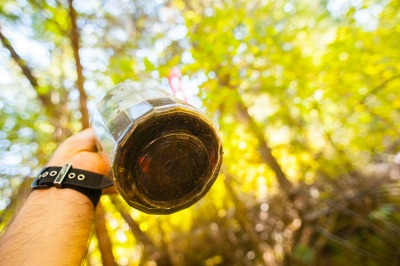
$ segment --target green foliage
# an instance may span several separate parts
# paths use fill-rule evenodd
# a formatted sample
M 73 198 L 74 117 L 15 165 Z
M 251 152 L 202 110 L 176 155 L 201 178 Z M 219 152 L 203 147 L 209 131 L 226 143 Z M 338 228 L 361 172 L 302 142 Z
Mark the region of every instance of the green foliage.
M 224 145 L 224 162 L 220 176 L 206 197 L 190 208 L 169 216 L 152 216 L 140 213 L 125 204 L 118 196 L 104 197 L 102 203 L 116 263 L 120 265 L 153 265 L 150 263 L 182 265 L 396 265 L 400 263 L 398 243 L 400 226 L 399 205 L 399 141 L 400 101 L 398 95 L 400 72 L 398 37 L 400 21 L 399 4 L 395 1 L 208 1 L 110 1 L 74 2 L 81 36 L 80 53 L 86 81 L 84 85 L 90 101 L 115 84 L 127 79 L 155 78 L 167 84 L 166 79 L 171 69 L 180 68 L 189 101 L 201 101 L 200 107 L 219 125 Z M 4 45 L 0 52 L 0 73 L 14 78 L 0 80 L 0 158 L 8 158 L 7 164 L 0 166 L 0 204 L 1 226 L 9 219 L 18 185 L 29 175 L 42 166 L 60 141 L 80 128 L 79 92 L 75 87 L 76 72 L 71 44 L 71 26 L 67 3 L 63 1 L 4 1 L 0 6 L 0 31 L 9 38 L 11 45 L 21 48 L 18 32 L 25 33 L 27 44 L 22 45 L 27 51 L 31 42 L 40 44 L 47 57 L 39 59 L 16 49 L 37 80 L 38 86 L 32 88 L 26 81 L 26 76 Z M 95 236 L 88 252 L 88 264 L 101 264 L 101 255 Z M 24 171 L 14 172 L 22 164 Z
M 305 264 L 307 264 L 311 263 L 314 259 L 315 256 L 313 250 L 305 245 L 299 244 L 294 249 L 293 254 L 293 258 L 298 260 Z

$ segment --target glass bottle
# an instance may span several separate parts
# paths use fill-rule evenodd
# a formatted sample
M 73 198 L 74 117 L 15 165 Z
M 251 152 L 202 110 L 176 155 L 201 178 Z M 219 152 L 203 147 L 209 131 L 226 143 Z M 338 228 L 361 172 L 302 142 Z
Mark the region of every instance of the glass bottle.
M 144 212 L 152 214 L 169 214 L 189 207 L 205 195 L 209 190 L 218 175 L 222 159 L 222 144 L 217 130 L 210 119 L 195 108 L 169 94 L 156 82 L 150 80 L 135 82 L 128 80 L 118 85 L 101 98 L 91 112 L 92 117 L 91 123 L 99 142 L 99 148 L 105 160 L 109 162 L 116 189 L 129 205 Z

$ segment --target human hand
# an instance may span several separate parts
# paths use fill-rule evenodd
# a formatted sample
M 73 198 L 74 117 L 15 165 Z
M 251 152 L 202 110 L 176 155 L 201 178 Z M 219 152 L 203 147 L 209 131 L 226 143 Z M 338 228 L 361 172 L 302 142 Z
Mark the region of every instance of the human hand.
M 95 214 L 92 200 L 86 195 L 73 189 L 59 189 L 55 187 L 44 189 L 33 189 L 0 239 L 0 265 L 80 265 L 85 256 Z M 69 162 L 76 168 L 104 175 L 108 175 L 108 165 L 97 152 L 94 133 L 91 129 L 87 129 L 65 140 L 54 153 L 46 166 L 63 166 Z M 46 252 L 38 252 L 38 247 L 46 247 Z
M 63 142 L 57 149 L 54 153 L 50 160 L 48 161 L 47 166 L 63 166 L 67 163 L 71 163 L 74 168 L 85 170 L 103 175 L 108 176 L 110 172 L 110 167 L 108 163 L 103 160 L 101 156 L 97 151 L 95 136 L 93 130 L 89 128 L 82 131 L 72 136 Z M 104 190 L 105 194 L 115 193 L 114 185 L 112 187 Z

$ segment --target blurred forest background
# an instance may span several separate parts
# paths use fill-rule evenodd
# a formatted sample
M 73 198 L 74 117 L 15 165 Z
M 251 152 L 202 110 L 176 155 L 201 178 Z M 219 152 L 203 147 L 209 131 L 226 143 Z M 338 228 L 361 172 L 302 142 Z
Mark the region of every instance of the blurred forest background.
M 127 79 L 153 78 L 168 86 L 168 76 L 172 69 L 180 69 L 185 94 L 191 103 L 203 110 L 217 123 L 222 135 L 225 154 L 221 173 L 211 191 L 200 201 L 188 209 L 166 216 L 147 215 L 129 207 L 119 196 L 103 196 L 96 212 L 96 225 L 84 265 L 400 265 L 400 96 L 400 2 L 395 0 L 195 0 L 112 0 L 76 1 L 70 0 L 2 0 L 0 6 L 0 230 L 8 222 L 17 205 L 20 193 L 31 185 L 31 179 L 40 169 L 60 142 L 70 135 L 88 126 L 87 104 L 116 84 Z

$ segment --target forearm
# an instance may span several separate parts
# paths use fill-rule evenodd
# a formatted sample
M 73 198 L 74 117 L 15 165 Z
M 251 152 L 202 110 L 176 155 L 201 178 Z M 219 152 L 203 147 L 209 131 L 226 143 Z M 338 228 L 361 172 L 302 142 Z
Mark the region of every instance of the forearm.
M 53 188 L 32 191 L 22 207 L 15 217 L 13 222 L 0 240 L 0 265 L 80 265 L 85 255 L 94 215 L 94 210 L 93 205 L 87 197 L 79 192 L 71 189 L 59 189 Z

